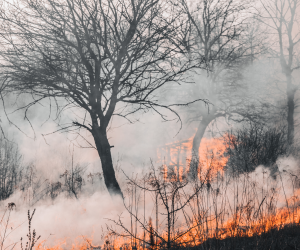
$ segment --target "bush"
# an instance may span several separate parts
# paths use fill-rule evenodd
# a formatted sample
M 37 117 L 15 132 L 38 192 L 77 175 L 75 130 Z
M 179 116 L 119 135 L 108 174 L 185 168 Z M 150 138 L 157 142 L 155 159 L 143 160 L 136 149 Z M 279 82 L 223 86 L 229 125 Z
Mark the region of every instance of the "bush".
M 262 165 L 266 167 L 270 167 L 274 165 L 279 156 L 286 155 L 288 152 L 287 136 L 283 128 L 269 127 L 261 125 L 251 123 L 249 127 L 245 127 L 237 131 L 228 133 L 225 139 L 229 146 L 226 151 L 225 155 L 229 156 L 229 158 L 226 167 L 227 170 L 232 173 L 238 173 L 249 172 L 254 171 L 257 166 Z

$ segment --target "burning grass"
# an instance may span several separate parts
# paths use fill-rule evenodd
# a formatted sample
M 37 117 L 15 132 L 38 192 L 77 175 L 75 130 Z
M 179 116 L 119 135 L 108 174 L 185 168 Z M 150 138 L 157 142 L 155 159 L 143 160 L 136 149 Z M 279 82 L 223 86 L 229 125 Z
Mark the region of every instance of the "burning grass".
M 193 182 L 184 177 L 182 181 L 175 178 L 169 170 L 170 179 L 166 180 L 163 175 L 163 170 L 152 169 L 152 174 L 146 175 L 147 179 L 139 180 L 129 180 L 126 201 L 127 214 L 123 214 L 118 220 L 112 220 L 101 249 L 154 249 L 177 248 L 216 249 L 282 249 L 293 246 L 299 243 L 300 221 L 299 192 L 297 188 L 298 178 L 288 170 L 280 171 L 274 177 L 267 168 L 260 167 L 254 172 L 236 176 L 230 176 L 219 173 L 214 179 L 210 180 L 210 185 L 199 179 Z M 74 244 L 72 250 L 82 250 L 93 249 L 90 240 L 82 243 Z M 54 250 L 66 249 L 63 244 L 50 248 L 39 246 L 37 250 Z M 144 200 L 153 204 L 152 212 L 143 207 Z M 131 220 L 123 223 L 126 218 Z M 279 165 L 280 170 L 284 166 Z
M 280 228 L 275 228 L 263 233 L 258 235 L 249 236 L 242 236 L 228 237 L 224 239 L 220 239 L 214 238 L 209 239 L 202 244 L 190 249 L 197 250 L 229 250 L 233 249 L 254 250 L 263 250 L 267 249 L 271 250 L 294 249 L 299 249 L 300 241 L 300 226 L 297 224 L 290 224 L 284 226 Z
M 298 187 L 299 183 L 298 177 L 291 172 L 283 170 L 273 175 L 270 170 L 260 166 L 255 172 L 236 175 L 228 175 L 224 172 L 218 172 L 213 179 L 207 170 L 206 178 L 199 178 L 195 181 L 188 181 L 187 177 L 176 178 L 176 173 L 168 171 L 168 179 L 158 171 L 153 170 L 152 175 L 147 176 L 148 186 L 144 186 L 136 181 L 131 180 L 132 188 L 128 193 L 131 202 L 127 206 L 128 215 L 131 219 L 132 224 L 129 228 L 122 222 L 122 218 L 113 222 L 123 230 L 111 229 L 111 234 L 118 236 L 117 240 L 110 244 L 116 248 L 135 245 L 138 250 L 147 247 L 167 248 L 180 247 L 195 247 L 203 244 L 211 239 L 222 240 L 230 238 L 252 237 L 262 235 L 273 230 L 280 230 L 286 225 L 298 225 L 300 220 L 299 195 Z M 150 199 L 152 196 L 154 205 L 152 216 L 154 229 L 152 230 L 147 219 L 152 215 L 144 215 L 141 201 Z M 151 244 L 151 238 L 155 239 Z M 161 171 L 165 173 L 165 168 Z
M 65 250 L 66 248 L 70 250 L 88 250 L 95 249 L 93 250 L 100 249 L 101 249 L 101 247 L 95 246 L 92 243 L 92 238 L 89 238 L 82 236 L 76 238 L 75 241 L 72 245 L 73 246 L 67 247 L 66 239 L 60 242 L 56 245 L 51 247 L 47 247 L 47 245 L 46 241 L 43 241 L 38 244 L 35 248 L 34 250 Z
M 131 220 L 131 227 L 126 226 L 121 219 L 113 221 L 121 230 L 110 230 L 113 235 L 119 236 L 117 247 L 132 246 L 137 249 L 154 248 L 195 247 L 200 246 L 213 239 L 220 241 L 230 238 L 250 238 L 259 236 L 275 230 L 279 231 L 287 225 L 298 226 L 300 221 L 299 194 L 298 164 L 290 158 L 282 158 L 274 162 L 275 157 L 280 157 L 284 151 L 276 148 L 282 146 L 277 132 L 262 129 L 258 131 L 261 135 L 267 135 L 263 139 L 265 143 L 261 144 L 261 139 L 257 136 L 253 139 L 252 132 L 258 128 L 254 128 L 244 137 L 228 134 L 222 138 L 204 139 L 199 150 L 199 159 L 197 163 L 197 177 L 194 181 L 188 179 L 189 166 L 184 166 L 182 155 L 187 158 L 186 163 L 189 165 L 194 164 L 191 160 L 191 140 L 166 146 L 164 151 L 170 154 L 163 157 L 165 163 L 161 169 L 152 168 L 151 173 L 140 181 L 134 180 L 129 180 L 131 187 L 127 194 L 129 201 L 126 208 Z M 236 167 L 239 163 L 237 156 L 232 160 L 232 155 L 236 156 L 240 150 L 246 151 L 248 146 L 257 145 L 256 153 L 243 160 L 243 169 L 247 158 L 251 159 L 251 167 L 256 162 L 261 162 L 262 158 L 271 157 L 272 163 L 266 167 L 261 166 L 251 169 L 255 171 L 234 171 L 233 167 L 228 170 L 228 162 Z M 146 213 L 141 201 L 152 199 L 153 205 L 152 215 Z M 153 229 L 150 225 L 148 217 L 153 219 Z M 124 243 L 120 245 L 120 237 Z M 274 145 L 273 140 L 279 143 Z
M 271 168 L 260 166 L 253 171 L 228 171 L 226 168 L 229 163 L 234 164 L 230 160 L 230 154 L 226 154 L 234 138 L 228 135 L 229 140 L 225 141 L 221 138 L 205 139 L 199 151 L 200 158 L 197 167 L 197 178 L 191 180 L 188 176 L 189 166 L 184 165 L 180 155 L 175 157 L 178 152 L 184 152 L 184 148 L 191 149 L 191 141 L 186 141 L 183 147 L 178 144 L 176 150 L 169 148 L 171 155 L 165 163 L 169 163 L 156 168 L 152 165 L 149 172 L 141 177 L 131 178 L 127 177 L 127 185 L 124 191 L 125 197 L 124 202 L 125 212 L 117 218 L 112 218 L 107 222 L 108 229 L 106 235 L 102 237 L 101 249 L 109 250 L 145 249 L 186 248 L 213 249 L 238 249 L 248 244 L 253 247 L 243 249 L 267 249 L 262 247 L 273 249 L 280 245 L 274 242 L 284 238 L 279 235 L 287 235 L 291 232 L 299 232 L 300 212 L 300 184 L 297 161 L 290 158 L 282 158 L 276 161 L 276 172 Z M 40 242 L 33 247 L 37 250 L 61 250 L 68 249 L 77 250 L 100 249 L 92 244 L 92 239 L 81 236 L 71 247 L 63 240 L 55 246 L 47 247 L 47 241 Z M 187 158 L 185 164 L 193 164 L 190 159 L 191 153 L 182 154 Z M 298 238 L 294 237 L 292 242 L 299 242 Z M 236 158 L 234 162 L 236 167 L 238 163 Z

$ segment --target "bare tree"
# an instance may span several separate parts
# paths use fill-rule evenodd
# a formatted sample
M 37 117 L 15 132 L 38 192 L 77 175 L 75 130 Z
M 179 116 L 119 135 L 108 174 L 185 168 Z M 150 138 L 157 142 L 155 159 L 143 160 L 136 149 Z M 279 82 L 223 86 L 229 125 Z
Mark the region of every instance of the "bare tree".
M 255 55 L 259 53 L 258 46 L 259 42 L 256 38 L 258 31 L 255 25 L 251 26 L 249 21 L 251 17 L 251 6 L 248 2 L 231 0 L 230 1 L 214 0 L 201 0 L 189 3 L 188 1 L 182 0 L 181 2 L 189 18 L 190 24 L 190 35 L 195 38 L 188 40 L 194 42 L 187 45 L 192 54 L 193 59 L 203 62 L 200 67 L 198 73 L 206 75 L 206 79 L 196 83 L 199 92 L 193 91 L 193 92 L 209 100 L 211 104 L 208 109 L 204 106 L 195 105 L 195 110 L 191 112 L 192 116 L 190 120 L 198 122 L 197 131 L 194 136 L 193 141 L 193 161 L 196 163 L 191 165 L 190 172 L 191 176 L 196 176 L 196 169 L 198 165 L 199 158 L 198 151 L 203 136 L 208 126 L 214 122 L 218 117 L 223 117 L 228 120 L 241 121 L 259 118 L 257 114 L 253 109 L 251 100 L 243 82 L 243 69 L 252 62 Z
M 259 18 L 270 30 L 271 39 L 276 42 L 271 43 L 270 48 L 275 57 L 279 59 L 282 72 L 285 76 L 287 105 L 287 117 L 288 131 L 287 135 L 289 145 L 293 144 L 294 140 L 294 123 L 295 101 L 295 95 L 299 87 L 299 82 L 296 80 L 294 72 L 300 68 L 299 46 L 300 42 L 300 28 L 299 24 L 300 18 L 300 0 L 274 0 L 268 1 L 261 1 L 263 12 L 265 13 L 260 13 Z
M 149 237 L 142 237 L 135 232 L 133 228 L 134 227 L 128 228 L 124 223 L 120 215 L 118 220 L 110 220 L 116 225 L 122 229 L 122 233 L 116 231 L 113 227 L 109 227 L 110 233 L 119 237 L 132 238 L 134 239 L 134 246 L 136 247 L 137 243 L 145 243 L 150 246 L 162 247 L 168 249 L 175 247 L 185 246 L 191 244 L 190 239 L 183 238 L 188 235 L 195 228 L 200 225 L 196 223 L 192 225 L 193 219 L 189 217 L 187 211 L 185 209 L 190 206 L 192 201 L 203 188 L 206 180 L 207 180 L 206 176 L 204 181 L 198 180 L 193 186 L 189 186 L 188 178 L 185 176 L 179 177 L 178 173 L 174 172 L 174 169 L 169 169 L 166 176 L 165 170 L 161 166 L 157 171 L 152 164 L 150 172 L 142 180 L 142 182 L 128 178 L 128 184 L 132 185 L 132 190 L 137 188 L 142 191 L 146 192 L 147 197 L 155 197 L 154 204 L 156 212 L 156 227 L 152 227 L 152 220 L 150 216 L 149 223 L 144 220 L 143 215 L 139 214 L 137 207 L 134 212 L 132 209 L 133 204 L 127 205 L 124 201 L 124 206 L 129 214 L 135 222 L 135 230 L 137 230 L 137 225 L 139 225 Z M 183 217 L 184 223 L 179 221 L 179 216 Z M 189 226 L 185 229 L 182 225 L 186 223 Z M 155 236 L 156 240 L 154 243 L 154 237 Z
M 9 1 L 4 1 L 1 10 L 1 61 L 2 75 L 7 84 L 7 89 L 14 92 L 31 94 L 34 100 L 23 107 L 25 111 L 25 118 L 29 108 L 35 104 L 48 99 L 56 105 L 59 115 L 62 110 L 75 107 L 77 116 L 70 125 L 61 128 L 70 131 L 74 127 L 79 130 L 85 129 L 91 133 L 102 164 L 104 180 L 110 194 L 118 194 L 122 196 L 122 192 L 116 179 L 112 161 L 111 146 L 108 139 L 107 132 L 113 116 L 119 116 L 130 120 L 129 115 L 141 111 L 153 110 L 165 118 L 159 108 L 165 108 L 175 113 L 171 106 L 164 106 L 159 104 L 154 95 L 156 91 L 168 82 L 184 82 L 183 73 L 191 67 L 189 58 L 180 56 L 187 51 L 181 40 L 184 35 L 186 22 L 182 9 L 168 1 L 150 0 L 139 0 L 135 1 L 123 0 L 47 0 L 39 1 L 23 0 L 13 4 Z M 84 112 L 81 117 L 78 109 Z
M 19 151 L 18 148 L 14 142 L 11 142 L 4 138 L 0 136 L 0 200 L 4 200 L 10 197 L 18 187 L 20 183 L 22 166 L 21 167 L 21 162 L 22 156 Z

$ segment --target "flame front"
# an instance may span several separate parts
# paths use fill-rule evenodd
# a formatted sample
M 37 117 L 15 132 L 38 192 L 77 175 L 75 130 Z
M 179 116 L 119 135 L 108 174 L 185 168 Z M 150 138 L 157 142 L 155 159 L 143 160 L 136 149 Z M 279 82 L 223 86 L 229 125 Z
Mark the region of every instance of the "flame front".
M 223 173 L 224 169 L 228 160 L 228 156 L 223 156 L 228 146 L 228 144 L 224 140 L 224 136 L 219 138 L 210 138 L 212 139 L 204 138 L 201 140 L 201 144 L 199 148 L 199 154 L 198 171 L 197 169 L 199 179 L 207 179 L 208 176 L 210 181 L 215 178 L 218 173 Z M 167 179 L 168 173 L 168 169 L 171 169 L 174 174 L 180 179 L 182 180 L 183 176 L 189 172 L 189 168 L 192 157 L 192 149 L 193 139 L 191 138 L 184 141 L 168 144 L 158 149 L 158 155 L 159 161 L 164 164 L 164 178 Z
M 224 168 L 228 161 L 228 157 L 224 155 L 228 146 L 222 138 L 203 138 L 199 152 L 198 181 L 201 185 L 186 180 L 192 155 L 192 140 L 170 144 L 160 149 L 160 160 L 164 162 L 161 169 L 161 178 L 164 185 L 174 186 L 187 185 L 181 196 L 187 195 L 198 187 L 197 193 L 188 200 L 188 205 L 176 215 L 177 225 L 173 224 L 173 229 L 167 228 L 165 215 L 163 211 L 164 201 L 153 196 L 141 197 L 142 191 L 134 198 L 132 188 L 129 208 L 131 221 L 131 226 L 125 234 L 113 235 L 108 233 L 103 240 L 103 244 L 97 248 L 92 245 L 92 239 L 86 238 L 79 243 L 73 244 L 72 250 L 103 249 L 153 249 L 165 248 L 167 242 L 172 238 L 172 246 L 192 247 L 203 243 L 210 238 L 223 239 L 230 237 L 249 237 L 262 234 L 274 229 L 279 229 L 288 224 L 300 224 L 299 193 L 296 176 L 286 171 L 279 172 L 276 176 L 272 176 L 269 170 L 264 168 L 258 168 L 255 172 L 234 176 L 228 175 Z M 141 200 L 149 201 L 154 198 L 154 207 L 151 211 L 150 218 L 147 224 L 145 209 L 140 221 L 144 221 L 143 227 L 138 227 L 138 213 L 142 211 Z M 45 241 L 36 246 L 35 250 L 60 250 L 65 249 L 65 240 L 53 247 L 46 247 Z M 293 186 L 287 186 L 292 182 Z

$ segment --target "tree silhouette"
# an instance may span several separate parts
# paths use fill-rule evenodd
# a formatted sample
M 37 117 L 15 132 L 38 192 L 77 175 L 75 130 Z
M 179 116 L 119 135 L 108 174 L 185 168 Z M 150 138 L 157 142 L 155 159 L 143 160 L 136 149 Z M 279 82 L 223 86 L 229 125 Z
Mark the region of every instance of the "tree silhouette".
M 253 107 L 254 101 L 252 100 L 253 96 L 249 96 L 248 90 L 242 80 L 243 76 L 243 70 L 252 62 L 255 55 L 261 53 L 261 39 L 257 39 L 257 31 L 255 25 L 250 26 L 251 14 L 251 4 L 247 1 L 231 0 L 227 1 L 217 0 L 201 0 L 193 2 L 189 2 L 185 0 L 181 0 L 181 4 L 189 18 L 191 30 L 191 36 L 195 37 L 189 45 L 189 49 L 192 53 L 193 60 L 198 60 L 202 62 L 198 70 L 198 74 L 206 75 L 206 79 L 195 80 L 197 89 L 192 91 L 192 94 L 207 99 L 210 103 L 209 107 L 197 104 L 194 109 L 190 109 L 190 121 L 197 121 L 197 130 L 193 138 L 193 154 L 190 175 L 193 178 L 197 176 L 197 169 L 199 161 L 199 149 L 201 141 L 208 126 L 221 117 L 235 121 L 256 120 L 261 118 Z
M 300 66 L 300 56 L 299 52 L 300 40 L 299 22 L 300 18 L 300 0 L 278 0 L 272 1 L 266 0 L 268 1 L 260 1 L 262 6 L 262 10 L 259 14 L 259 19 L 268 29 L 272 40 L 270 48 L 271 52 L 279 61 L 282 72 L 285 77 L 286 86 L 287 114 L 286 120 L 287 118 L 288 129 L 287 134 L 288 142 L 291 146 L 294 141 L 295 126 L 294 121 L 294 115 L 296 106 L 295 101 L 295 95 L 299 87 L 299 81 L 297 82 L 296 70 L 299 72 Z
M 178 5 L 173 5 L 171 1 L 145 0 L 130 1 L 126 0 L 45 0 L 41 1 L 27 0 L 22 0 L 17 3 L 6 1 L 2 5 L 0 14 L 1 24 L 1 58 L 2 78 L 7 90 L 20 94 L 24 93 L 32 95 L 33 99 L 23 107 L 26 115 L 29 108 L 45 99 L 55 103 L 59 112 L 68 108 L 74 108 L 83 111 L 84 115 L 75 117 L 70 126 L 61 127 L 69 131 L 75 127 L 79 131 L 85 129 L 91 133 L 102 164 L 104 180 L 110 194 L 118 194 L 122 196 L 122 192 L 116 179 L 112 161 L 111 148 L 107 135 L 107 131 L 113 116 L 119 116 L 129 120 L 131 115 L 139 111 L 153 110 L 165 118 L 160 109 L 165 108 L 172 112 L 176 113 L 171 106 L 162 105 L 155 99 L 154 92 L 169 82 L 185 82 L 184 73 L 192 67 L 189 58 L 181 56 L 188 51 L 182 42 L 188 31 L 185 27 L 187 23 L 184 13 Z

